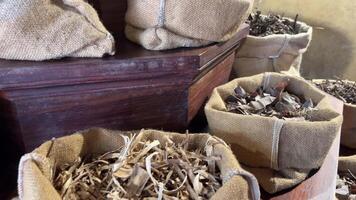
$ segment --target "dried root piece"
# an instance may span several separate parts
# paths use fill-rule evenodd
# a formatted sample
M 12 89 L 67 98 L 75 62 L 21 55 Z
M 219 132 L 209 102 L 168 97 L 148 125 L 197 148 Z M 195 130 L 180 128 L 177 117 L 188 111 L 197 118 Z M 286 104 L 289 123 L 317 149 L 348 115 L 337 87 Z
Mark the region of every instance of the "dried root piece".
M 212 155 L 213 144 L 209 143 L 201 149 L 189 150 L 189 134 L 181 144 L 176 144 L 169 140 L 163 145 L 158 140 L 150 141 L 141 141 L 132 146 L 133 137 L 125 137 L 125 145 L 117 150 L 103 154 L 99 156 L 91 155 L 83 159 L 79 157 L 75 163 L 62 165 L 58 168 L 54 182 L 55 187 L 65 200 L 94 199 L 145 199 L 149 200 L 154 199 L 176 200 L 185 199 L 209 199 L 222 186 L 222 182 L 216 162 L 220 158 Z
M 286 120 L 294 120 L 298 121 L 303 120 L 310 120 L 310 112 L 315 110 L 314 105 L 311 99 L 304 99 L 285 90 L 288 85 L 289 80 L 285 80 L 278 83 L 275 87 L 263 88 L 262 86 L 256 89 L 256 91 L 251 93 L 247 93 L 240 85 L 234 90 L 234 94 L 227 97 L 225 100 L 227 111 L 240 114 L 247 115 L 257 115 L 271 117 L 275 117 Z

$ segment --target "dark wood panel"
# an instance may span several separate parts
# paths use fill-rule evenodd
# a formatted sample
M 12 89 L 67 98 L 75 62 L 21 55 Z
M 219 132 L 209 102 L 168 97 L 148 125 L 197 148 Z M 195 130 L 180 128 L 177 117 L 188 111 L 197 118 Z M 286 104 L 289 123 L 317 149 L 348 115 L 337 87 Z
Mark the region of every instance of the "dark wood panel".
M 21 121 L 19 125 L 25 145 L 26 151 L 30 151 L 37 146 L 53 137 L 59 137 L 83 129 L 94 127 L 100 127 L 124 130 L 147 128 L 162 128 L 172 130 L 179 130 L 179 128 L 186 126 L 187 106 L 187 85 L 178 81 L 170 83 L 166 82 L 160 83 L 153 81 L 149 81 L 152 85 L 147 85 L 131 82 L 130 86 L 124 87 L 117 83 L 111 83 L 97 84 L 90 87 L 86 85 L 67 88 L 56 88 L 48 89 L 44 92 L 39 89 L 33 92 L 38 95 L 25 96 L 16 99 L 17 118 Z
M 188 100 L 189 104 L 188 117 L 188 122 L 190 122 L 204 104 L 208 98 L 211 94 L 212 90 L 216 87 L 225 83 L 229 80 L 229 78 L 233 63 L 235 59 L 235 54 L 233 53 L 229 55 L 229 56 L 219 63 L 211 70 L 200 79 L 191 86 L 189 90 L 189 95 Z

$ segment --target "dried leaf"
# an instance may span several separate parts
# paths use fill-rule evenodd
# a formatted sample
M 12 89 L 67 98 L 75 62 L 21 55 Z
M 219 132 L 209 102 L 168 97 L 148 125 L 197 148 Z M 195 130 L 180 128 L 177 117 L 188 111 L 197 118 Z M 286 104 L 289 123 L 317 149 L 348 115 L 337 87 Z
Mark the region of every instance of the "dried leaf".
M 289 80 L 285 79 L 275 85 L 275 87 L 262 88 L 261 86 L 257 88 L 254 92 L 248 93 L 240 86 L 235 89 L 235 93 L 242 94 L 241 90 L 245 92 L 244 95 L 239 95 L 235 94 L 235 96 L 229 97 L 227 101 L 225 101 L 227 111 L 230 112 L 246 115 L 257 115 L 269 117 L 277 117 L 281 119 L 292 120 L 297 121 L 302 120 L 310 120 L 310 112 L 315 111 L 314 105 L 311 99 L 309 99 L 304 102 L 302 102 L 301 98 L 287 91 L 286 90 Z
M 261 11 L 257 11 L 256 13 L 253 13 L 249 16 L 248 21 L 249 25 L 250 23 L 250 35 L 258 36 L 263 37 L 268 35 L 279 34 L 293 34 L 291 35 L 297 34 L 300 32 L 299 28 L 297 24 L 298 15 L 297 14 L 294 20 L 294 21 L 284 18 L 279 15 L 270 14 L 266 16 L 261 15 Z
M 258 99 L 256 96 L 256 101 L 251 101 L 249 104 L 253 109 L 258 110 L 264 109 L 269 105 L 273 103 L 275 101 L 276 97 L 270 96 L 262 97 L 258 96 Z
M 235 88 L 234 93 L 235 91 L 236 96 L 240 98 L 244 98 L 246 96 L 246 92 L 241 86 L 237 86 L 239 87 Z

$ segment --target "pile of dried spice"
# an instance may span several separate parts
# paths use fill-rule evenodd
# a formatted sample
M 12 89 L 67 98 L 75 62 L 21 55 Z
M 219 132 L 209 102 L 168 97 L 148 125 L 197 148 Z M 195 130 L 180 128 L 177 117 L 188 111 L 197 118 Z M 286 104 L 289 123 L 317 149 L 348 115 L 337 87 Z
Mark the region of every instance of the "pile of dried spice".
M 250 14 L 249 19 L 248 17 L 248 22 L 250 25 L 250 35 L 263 37 L 266 36 L 274 34 L 297 34 L 300 32 L 298 27 L 297 24 L 298 16 L 297 14 L 294 20 L 294 21 L 289 20 L 278 15 L 269 14 L 268 16 L 261 15 L 261 11 L 257 11 L 256 13 Z
M 353 82 L 345 80 L 337 79 L 339 80 L 324 80 L 321 82 L 314 82 L 315 85 L 320 89 L 331 95 L 332 95 L 346 103 L 352 104 L 356 104 L 356 82 Z
M 337 178 L 336 189 L 335 194 L 336 192 L 336 196 L 338 199 L 342 199 L 355 200 L 356 198 L 356 177 L 349 169 L 348 172 L 339 173 Z
M 89 158 L 79 159 L 73 164 L 60 166 L 57 170 L 54 185 L 64 200 L 89 199 L 173 199 L 209 199 L 222 186 L 222 182 L 216 162 L 221 158 L 210 155 L 203 149 L 192 151 L 188 149 L 188 135 L 186 140 L 179 144 L 176 144 L 170 140 L 163 145 L 157 140 L 151 141 L 141 141 L 132 146 L 134 138 L 125 137 L 126 145 L 115 151 L 98 156 L 93 155 Z M 209 149 L 209 142 L 205 149 Z
M 314 105 L 311 99 L 304 100 L 304 99 L 286 91 L 286 87 L 288 86 L 289 80 L 283 80 L 274 87 L 270 87 L 265 89 L 261 86 L 257 88 L 254 92 L 250 93 L 246 92 L 240 85 L 234 89 L 234 94 L 228 96 L 225 100 L 227 111 L 240 114 L 249 115 L 257 115 L 271 117 L 276 117 L 281 119 L 290 120 L 311 120 L 309 113 L 314 110 L 315 110 Z

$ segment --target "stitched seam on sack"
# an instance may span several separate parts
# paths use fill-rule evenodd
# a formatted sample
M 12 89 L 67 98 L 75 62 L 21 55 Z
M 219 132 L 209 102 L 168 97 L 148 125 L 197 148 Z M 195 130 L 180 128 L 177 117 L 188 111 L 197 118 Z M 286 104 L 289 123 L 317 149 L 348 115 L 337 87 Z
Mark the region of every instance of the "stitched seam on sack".
M 278 162 L 279 144 L 280 133 L 284 123 L 284 121 L 277 119 L 274 123 L 272 131 L 272 143 L 271 160 L 271 168 L 275 169 L 279 169 Z
M 165 22 L 165 14 L 166 4 L 166 0 L 160 0 L 159 11 L 157 26 L 158 28 L 162 28 L 164 26 Z
M 282 45 L 277 54 L 278 55 L 273 56 L 270 56 L 267 58 L 272 59 L 272 64 L 274 71 L 281 71 L 277 69 L 276 64 L 276 59 L 280 57 L 280 56 L 283 52 L 287 46 L 287 45 L 289 42 L 290 41 L 290 37 L 287 35 L 285 35 L 284 41 Z
M 264 91 L 266 89 L 267 89 L 268 86 L 270 81 L 270 74 L 271 73 L 268 72 L 264 73 L 263 77 L 263 81 L 262 82 L 264 83 L 262 83 Z

